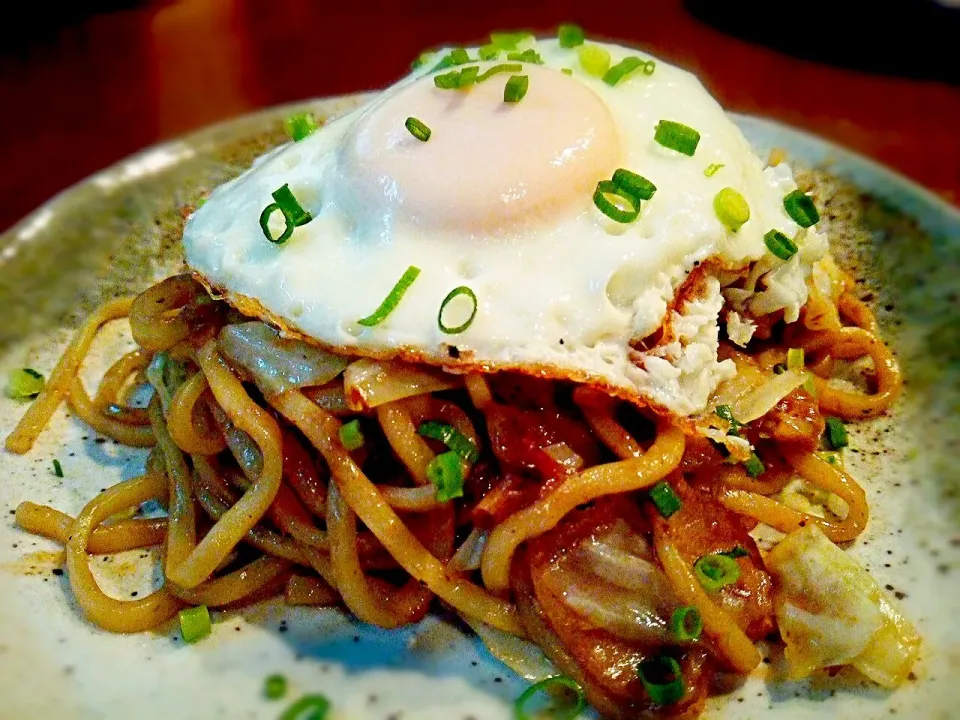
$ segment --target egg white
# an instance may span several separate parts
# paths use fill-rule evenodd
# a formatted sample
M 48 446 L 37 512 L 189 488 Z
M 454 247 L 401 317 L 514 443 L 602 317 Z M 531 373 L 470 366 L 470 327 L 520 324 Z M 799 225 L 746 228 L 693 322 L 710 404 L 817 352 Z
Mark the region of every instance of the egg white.
M 431 197 L 407 199 L 386 174 L 381 177 L 383 193 L 359 192 L 354 153 L 359 128 L 374 121 L 385 104 L 414 83 L 432 83 L 430 63 L 389 88 L 371 103 L 270 154 L 242 176 L 216 189 L 186 225 L 183 240 L 187 263 L 213 287 L 290 331 L 349 354 L 405 357 L 454 368 L 512 369 L 596 383 L 622 396 L 682 416 L 702 411 L 719 382 L 735 373 L 731 361 L 717 361 L 720 312 L 726 302 L 721 288 L 739 271 L 755 263 L 765 278 L 736 296 L 736 309 L 761 314 L 783 311 L 788 321 L 797 318 L 812 266 L 827 250 L 824 238 L 811 229 L 800 239 L 801 251 L 786 263 L 769 254 L 762 237 L 773 228 L 795 237 L 799 229 L 783 210 L 782 197 L 797 186 L 785 164 L 766 169 L 735 124 L 692 74 L 657 59 L 654 74 L 634 73 L 612 87 L 581 69 L 576 51 L 544 39 L 528 42 L 545 60 L 539 73 L 572 69 L 570 78 L 598 98 L 614 120 L 619 147 L 616 165 L 638 172 L 658 187 L 636 222 L 621 226 L 598 212 L 588 191 L 567 205 L 489 228 L 443 224 L 408 212 L 412 200 L 429 209 Z M 286 183 L 313 217 L 282 246 L 266 241 L 257 222 L 273 191 Z M 442 331 L 437 319 L 442 300 L 453 288 L 468 285 L 478 298 L 476 317 L 466 330 L 453 336 Z M 702 136 L 693 158 L 665 148 L 654 142 L 654 128 L 662 118 L 693 126 Z M 751 219 L 735 234 L 718 222 L 713 206 L 714 196 L 724 186 L 738 190 L 750 205 Z M 422 271 L 394 311 L 380 324 L 369 328 L 356 323 L 375 309 L 410 265 Z M 652 60 L 646 52 L 606 43 L 614 64 L 630 54 Z M 472 168 L 464 167 L 458 177 L 438 177 L 470 193 Z M 398 151 L 416 153 L 420 148 L 402 132 L 396 139 Z M 661 343 L 643 350 L 638 342 L 665 327 Z M 532 81 L 528 94 L 513 110 L 520 111 L 537 96 L 537 84 Z M 450 326 L 469 309 L 452 304 Z M 678 293 L 692 273 L 697 280 L 678 302 Z M 704 170 L 713 163 L 723 166 L 709 178 Z M 506 75 L 487 80 L 502 88 Z M 437 117 L 435 133 L 446 127 Z M 425 162 L 421 173 L 436 171 Z

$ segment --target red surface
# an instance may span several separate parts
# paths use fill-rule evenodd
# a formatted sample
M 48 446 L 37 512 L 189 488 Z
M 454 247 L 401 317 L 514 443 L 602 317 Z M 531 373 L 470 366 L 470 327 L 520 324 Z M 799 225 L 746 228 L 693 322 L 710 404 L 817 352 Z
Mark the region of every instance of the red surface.
M 380 0 L 338 3 L 307 0 L 184 0 L 147 3 L 143 9 L 98 16 L 29 51 L 25 58 L 0 59 L 0 229 L 4 229 L 58 191 L 139 148 L 213 122 L 272 104 L 383 87 L 402 75 L 419 50 L 447 42 L 465 43 L 482 39 L 490 29 L 530 28 L 548 31 L 564 20 L 579 22 L 593 34 L 640 45 L 697 73 L 726 108 L 771 117 L 809 130 L 871 156 L 913 178 L 955 203 L 960 195 L 960 90 L 945 84 L 876 76 L 800 60 L 723 35 L 686 14 L 677 0 L 653 0 L 606 6 L 569 0 L 473 3 L 425 0 L 415 3 Z

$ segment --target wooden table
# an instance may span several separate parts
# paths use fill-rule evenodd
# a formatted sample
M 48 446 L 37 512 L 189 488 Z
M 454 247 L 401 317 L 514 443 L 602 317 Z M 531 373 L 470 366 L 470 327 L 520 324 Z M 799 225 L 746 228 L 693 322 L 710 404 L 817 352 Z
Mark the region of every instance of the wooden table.
M 343 2 L 300 0 L 168 0 L 142 3 L 135 9 L 98 15 L 30 47 L 20 57 L 0 57 L 0 231 L 58 191 L 141 147 L 210 123 L 275 103 L 380 88 L 400 77 L 421 49 L 447 42 L 466 43 L 482 39 L 490 29 L 531 28 L 547 31 L 564 21 L 577 21 L 592 33 L 642 45 L 655 54 L 693 70 L 727 108 L 771 117 L 809 130 L 871 156 L 912 177 L 954 203 L 960 198 L 960 89 L 941 83 L 884 77 L 801 60 L 727 36 L 694 19 L 676 0 L 637 0 L 615 11 L 616 4 L 548 0 L 465 2 L 362 0 Z

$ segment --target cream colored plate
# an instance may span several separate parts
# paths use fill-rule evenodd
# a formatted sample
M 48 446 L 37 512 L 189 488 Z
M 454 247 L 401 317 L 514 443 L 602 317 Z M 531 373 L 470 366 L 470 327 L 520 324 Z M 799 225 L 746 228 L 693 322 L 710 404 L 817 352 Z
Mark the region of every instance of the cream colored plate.
M 0 455 L 0 710 L 3 718 L 274 718 L 284 706 L 261 698 L 263 678 L 278 671 L 292 679 L 291 698 L 305 692 L 322 692 L 334 701 L 333 719 L 506 720 L 524 683 L 455 625 L 432 618 L 417 627 L 391 633 L 361 625 L 336 611 L 291 611 L 273 602 L 242 612 L 216 613 L 213 637 L 184 648 L 175 629 L 129 636 L 110 635 L 85 623 L 71 597 L 55 545 L 20 532 L 13 524 L 13 508 L 28 498 L 75 514 L 98 489 L 139 473 L 144 454 L 105 441 L 62 411 L 29 456 Z M 852 551 L 881 583 L 891 587 L 928 642 L 915 681 L 892 695 L 867 685 L 846 673 L 805 684 L 777 683 L 778 656 L 754 676 L 711 704 L 708 717 L 794 719 L 821 717 L 881 718 L 894 714 L 926 718 L 955 716 L 960 693 L 960 545 L 956 508 L 960 396 L 960 313 L 957 296 L 960 265 L 960 214 L 920 188 L 874 164 L 814 138 L 758 118 L 737 119 L 759 151 L 783 146 L 796 162 L 832 164 L 832 171 L 885 198 L 892 205 L 860 200 L 841 182 L 832 212 L 863 212 L 871 231 L 846 242 L 844 255 L 866 282 L 887 335 L 907 369 L 908 387 L 894 417 L 855 428 L 849 464 L 870 495 L 874 518 Z M 178 267 L 180 208 L 196 201 L 201 192 L 241 171 L 257 154 L 283 138 L 280 121 L 293 107 L 260 112 L 144 151 L 62 193 L 0 238 L 0 372 L 28 365 L 48 373 L 79 319 L 105 297 L 137 291 Z M 154 582 L 153 553 L 131 552 L 92 561 L 106 589 L 120 597 L 148 591 Z M 98 342 L 83 375 L 90 381 L 131 342 L 120 327 Z M 26 406 L 0 398 L 0 436 L 8 434 Z M 337 115 L 361 101 L 360 96 L 309 103 L 319 115 Z M 66 477 L 54 477 L 52 459 L 60 459 Z M 933 240 L 918 229 L 914 220 L 934 234 Z M 895 207 L 908 209 L 913 219 L 899 215 Z

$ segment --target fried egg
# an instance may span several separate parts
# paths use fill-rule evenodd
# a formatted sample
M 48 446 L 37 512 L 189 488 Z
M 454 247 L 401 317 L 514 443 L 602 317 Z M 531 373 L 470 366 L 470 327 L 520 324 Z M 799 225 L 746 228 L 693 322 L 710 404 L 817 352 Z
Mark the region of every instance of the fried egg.
M 528 38 L 518 46 L 531 60 L 512 72 L 487 72 L 508 60 L 506 50 L 497 59 L 478 61 L 478 48 L 466 48 L 470 63 L 443 68 L 449 47 L 362 107 L 261 158 L 248 172 L 216 189 L 186 223 L 183 240 L 187 263 L 210 287 L 246 313 L 270 321 L 285 333 L 349 355 L 404 359 L 439 366 L 455 372 L 507 370 L 590 383 L 620 397 L 677 416 L 702 412 L 717 384 L 736 373 L 732 362 L 716 357 L 722 324 L 729 315 L 736 341 L 748 342 L 756 316 L 779 312 L 792 322 L 807 299 L 807 278 L 827 247 L 816 228 L 801 230 L 784 210 L 783 197 L 797 187 L 788 166 L 765 167 L 734 123 L 692 74 L 629 47 L 587 42 L 590 47 L 608 52 L 614 65 L 631 56 L 642 63 L 613 85 L 583 68 L 579 48 L 562 48 L 557 40 Z M 603 213 L 594 198 L 596 188 L 622 167 L 654 183 L 654 196 L 640 203 L 638 218 L 620 223 Z M 283 229 L 282 213 L 275 212 L 264 230 L 259 219 L 284 184 L 310 217 L 281 245 L 265 237 Z M 718 219 L 714 198 L 725 187 L 738 191 L 749 207 L 749 219 L 734 233 Z M 688 156 L 655 140 L 660 121 L 678 122 L 700 134 L 694 153 Z M 420 271 L 393 309 L 376 325 L 357 322 L 372 315 L 410 267 Z M 770 254 L 763 237 L 773 229 L 793 238 L 800 250 L 786 262 Z M 459 90 L 437 87 L 437 76 L 475 66 L 481 80 Z M 504 101 L 506 84 L 519 74 L 527 77 L 527 93 L 517 102 Z M 407 128 L 409 117 L 430 130 L 426 141 Z

